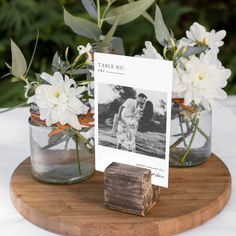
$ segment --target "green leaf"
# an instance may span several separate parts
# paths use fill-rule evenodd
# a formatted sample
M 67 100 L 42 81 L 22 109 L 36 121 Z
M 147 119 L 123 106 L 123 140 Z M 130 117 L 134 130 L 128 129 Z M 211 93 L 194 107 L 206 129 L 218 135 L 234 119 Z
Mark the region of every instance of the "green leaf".
M 138 1 L 129 3 L 119 7 L 115 8 L 114 8 L 107 13 L 106 18 L 105 20 L 110 24 L 114 24 L 118 16 L 120 16 L 119 26 L 120 25 L 122 25 L 132 21 L 141 15 L 152 5 L 155 0 L 140 0 Z
M 58 68 L 59 66 L 60 57 L 59 56 L 57 51 L 54 55 L 52 62 L 52 66 Z
M 184 53 L 184 57 L 188 57 L 194 55 L 200 54 L 206 50 L 208 48 L 206 47 L 192 47 L 188 46 L 186 52 Z
M 152 17 L 145 11 L 142 15 L 145 19 L 149 21 L 153 26 L 155 23 Z
M 19 82 L 21 79 L 18 77 L 12 77 L 11 80 L 11 82 Z
M 102 33 L 100 28 L 94 23 L 85 19 L 78 17 L 76 17 L 72 15 L 64 9 L 64 18 L 65 24 L 71 28 L 73 32 L 74 32 L 79 35 L 95 40 L 97 40 Z
M 91 17 L 94 19 L 97 19 L 97 9 L 95 4 L 93 0 L 81 0 L 82 3 L 87 12 L 90 16 Z
M 78 81 L 78 84 L 81 85 L 86 85 L 90 83 L 94 82 L 94 80 L 82 80 Z
M 154 25 L 156 37 L 157 41 L 163 46 L 166 46 L 166 41 L 168 41 L 171 37 L 170 33 L 166 26 L 164 22 L 160 8 L 156 5 L 155 20 L 155 25 Z
M 98 47 L 102 47 L 101 48 L 105 47 L 109 47 L 111 43 L 112 38 L 114 34 L 114 33 L 116 30 L 120 20 L 120 17 L 118 17 L 113 25 L 105 37 L 102 41 L 103 42 L 99 43 Z
M 153 19 L 149 14 L 149 12 L 148 14 L 145 10 L 145 12 L 143 12 L 142 16 L 147 20 L 153 25 L 154 25 L 154 20 Z M 130 1 L 130 3 L 135 1 L 133 0 L 128 0 L 129 3 Z
M 11 48 L 12 60 L 12 64 L 11 69 L 12 67 L 11 73 L 16 77 L 20 77 L 24 75 L 27 69 L 27 64 L 25 58 L 23 54 L 19 48 L 12 39 L 11 42 Z
M 65 136 L 65 133 L 63 132 L 59 132 L 53 135 L 49 138 L 48 143 L 51 144 L 60 142 L 61 138 Z M 64 142 L 64 139 L 63 140 Z
M 114 49 L 114 54 L 121 55 L 125 55 L 124 47 L 122 38 L 118 37 L 113 37 L 111 42 L 112 46 L 113 51 Z

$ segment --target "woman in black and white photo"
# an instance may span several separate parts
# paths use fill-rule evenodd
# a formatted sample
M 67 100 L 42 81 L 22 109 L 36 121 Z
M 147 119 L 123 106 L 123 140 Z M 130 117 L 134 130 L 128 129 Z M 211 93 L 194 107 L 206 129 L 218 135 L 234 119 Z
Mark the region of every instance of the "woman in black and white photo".
M 118 121 L 116 137 L 117 137 L 117 147 L 118 149 L 122 147 L 126 148 L 129 151 L 135 152 L 136 150 L 136 144 L 135 139 L 138 128 L 140 118 L 144 115 L 143 114 L 147 97 L 145 94 L 142 93 L 138 95 L 137 99 L 128 99 L 120 106 L 118 114 Z

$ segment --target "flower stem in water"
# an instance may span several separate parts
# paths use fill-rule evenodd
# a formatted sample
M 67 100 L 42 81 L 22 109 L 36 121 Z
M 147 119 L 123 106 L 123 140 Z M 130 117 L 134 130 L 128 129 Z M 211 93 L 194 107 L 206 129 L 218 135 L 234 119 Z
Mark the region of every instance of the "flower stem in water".
M 76 152 L 77 162 L 78 170 L 78 174 L 81 175 L 80 159 L 79 146 L 78 144 L 79 140 L 77 134 L 75 136 Z
M 186 151 L 180 161 L 182 163 L 184 162 L 189 153 L 193 142 L 196 134 L 197 129 L 198 131 L 199 119 L 197 119 L 195 125 L 195 126 L 192 137 L 191 138 L 190 142 Z
M 184 146 L 187 147 L 187 142 L 186 144 L 185 136 L 182 123 L 181 115 L 179 115 L 179 121 L 181 132 L 183 139 Z

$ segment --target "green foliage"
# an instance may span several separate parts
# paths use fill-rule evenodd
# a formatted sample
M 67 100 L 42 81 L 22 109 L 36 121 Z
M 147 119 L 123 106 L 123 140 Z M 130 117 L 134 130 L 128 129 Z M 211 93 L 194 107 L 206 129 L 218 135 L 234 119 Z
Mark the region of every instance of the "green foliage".
M 84 39 L 80 39 L 68 29 L 64 23 L 63 14 L 63 10 L 60 1 L 26 0 L 28 1 L 14 0 L 8 1 L 4 0 L 0 0 L 0 22 L 1 26 L 0 31 L 0 77 L 8 73 L 10 70 L 6 67 L 5 62 L 11 65 L 11 51 L 10 38 L 12 38 L 16 44 L 20 47 L 27 61 L 29 62 L 35 44 L 37 28 L 40 31 L 39 40 L 35 58 L 32 65 L 31 70 L 37 72 L 46 71 L 50 72 L 52 58 L 56 51 L 63 52 L 66 47 L 69 46 L 75 49 L 77 45 L 84 43 Z M 23 96 L 24 90 L 18 83 L 10 84 L 8 79 L 5 78 L 0 80 L 0 91 L 5 91 L 0 93 L 0 107 L 14 106 L 25 101 Z M 76 9 L 83 6 L 77 6 L 78 4 L 74 2 L 73 8 Z M 29 76 L 34 77 L 32 73 Z
M 171 36 L 169 30 L 168 31 L 167 27 L 164 22 L 160 8 L 156 5 L 155 18 L 155 22 L 154 24 L 155 28 L 155 32 L 157 40 L 162 46 L 165 46 L 167 41 L 171 38 Z
M 37 51 L 31 69 L 38 73 L 45 71 L 50 72 L 52 58 L 57 50 L 61 55 L 67 46 L 71 47 L 75 52 L 77 46 L 81 44 L 85 44 L 88 40 L 75 34 L 64 24 L 62 5 L 72 14 L 91 21 L 91 12 L 89 16 L 81 1 L 73 0 L 56 0 L 52 1 L 36 0 L 0 0 L 0 22 L 1 26 L 0 31 L 0 77 L 9 72 L 4 62 L 11 64 L 10 38 L 12 38 L 24 53 L 27 62 L 29 61 L 34 46 L 36 35 L 36 30 L 39 29 L 40 33 Z M 219 56 L 224 66 L 232 69 L 232 75 L 228 82 L 227 92 L 231 94 L 236 94 L 236 46 L 235 48 L 236 34 L 235 26 L 236 16 L 236 5 L 235 0 L 230 0 L 226 1 L 220 0 L 215 1 L 205 0 L 184 0 L 180 1 L 176 0 L 161 0 L 155 1 L 159 6 L 168 29 L 173 29 L 176 38 L 180 38 L 184 36 L 185 32 L 195 20 L 209 29 L 214 29 L 219 30 L 224 29 L 228 32 L 225 41 L 225 45 L 221 48 L 221 52 Z M 145 17 L 150 19 L 149 14 L 153 18 L 155 14 L 155 6 L 150 8 L 134 21 L 128 23 L 117 28 L 115 36 L 123 37 L 126 54 L 129 55 L 139 54 L 144 46 L 144 42 L 149 40 L 156 43 L 155 47 L 159 47 L 155 34 L 153 26 Z M 23 83 L 10 83 L 10 79 L 0 79 L 0 107 L 5 107 L 12 106 L 24 102 L 23 87 Z M 113 7 L 116 8 L 133 1 L 129 0 L 120 0 L 114 2 Z M 105 20 L 103 27 L 103 32 L 107 33 L 111 27 Z M 103 12 L 107 1 L 104 0 L 100 6 Z M 89 3 L 94 2 L 91 0 L 85 0 L 84 3 Z M 36 76 L 31 73 L 30 76 Z M 93 19 L 96 19 L 94 14 Z
M 64 18 L 65 24 L 69 26 L 72 30 L 75 33 L 82 36 L 86 37 L 95 41 L 97 40 L 102 33 L 101 30 L 95 23 L 88 20 L 84 19 L 80 17 L 76 17 L 70 14 L 69 12 L 64 9 Z
M 140 1 L 132 2 L 131 2 L 122 6 L 115 8 L 108 12 L 107 16 L 106 17 L 106 21 L 111 24 L 112 24 L 116 21 L 117 17 L 120 17 L 119 25 L 127 24 L 128 23 L 132 21 L 144 13 L 154 2 L 154 0 L 138 0 Z
M 18 77 L 23 77 L 27 70 L 27 64 L 25 58 L 23 54 L 19 48 L 12 39 L 11 42 L 11 51 L 12 61 L 11 72 L 13 76 Z
M 117 18 L 113 25 L 102 41 L 99 45 L 102 49 L 103 48 L 107 47 L 107 45 L 109 45 L 112 40 L 112 38 L 116 30 L 120 20 L 120 17 L 117 17 Z
M 93 0 L 87 1 L 81 1 L 88 14 L 92 19 L 92 21 L 76 16 L 71 15 L 69 12 L 64 9 L 64 18 L 65 24 L 69 26 L 72 30 L 72 31 L 81 36 L 83 36 L 93 40 L 98 46 L 98 48 L 109 47 L 113 36 L 116 30 L 118 25 L 126 24 L 134 20 L 140 16 L 153 4 L 155 0 L 141 0 L 133 1 L 129 0 L 126 4 L 116 7 L 111 7 L 117 0 L 108 0 L 106 4 L 102 8 L 100 0 L 96 1 L 97 5 Z M 112 28 L 108 31 L 107 36 L 103 29 L 103 24 L 105 21 L 112 25 Z M 150 22 L 150 18 L 146 12 L 146 20 L 147 18 Z M 105 35 L 104 39 L 101 38 Z

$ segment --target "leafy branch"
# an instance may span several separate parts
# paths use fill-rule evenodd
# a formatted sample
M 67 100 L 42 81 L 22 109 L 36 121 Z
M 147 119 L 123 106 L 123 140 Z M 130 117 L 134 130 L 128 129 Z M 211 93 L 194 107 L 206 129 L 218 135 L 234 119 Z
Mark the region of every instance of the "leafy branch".
M 147 0 L 129 1 L 129 3 L 116 7 L 111 7 L 116 0 L 107 0 L 107 4 L 104 10 L 101 7 L 100 0 L 96 0 L 96 5 L 93 0 L 86 1 L 82 0 L 82 3 L 87 12 L 92 19 L 93 20 L 88 20 L 80 17 L 71 15 L 64 7 L 64 18 L 65 24 L 71 28 L 73 32 L 77 34 L 88 38 L 94 40 L 97 44 L 100 49 L 103 47 L 109 47 L 113 36 L 116 30 L 118 25 L 122 25 L 130 22 L 134 20 L 138 17 L 145 13 L 148 8 L 153 4 L 155 0 Z M 104 21 L 105 22 L 112 25 L 111 29 L 105 35 L 102 30 Z M 103 34 L 105 37 L 101 40 Z

